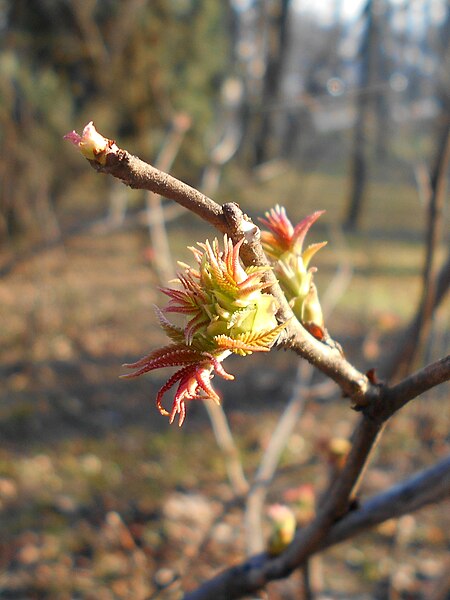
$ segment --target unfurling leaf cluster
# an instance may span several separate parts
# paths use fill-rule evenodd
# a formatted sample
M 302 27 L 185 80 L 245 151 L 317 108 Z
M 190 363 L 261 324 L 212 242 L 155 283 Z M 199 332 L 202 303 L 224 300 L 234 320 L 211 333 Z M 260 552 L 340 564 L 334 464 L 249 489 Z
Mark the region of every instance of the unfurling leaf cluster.
M 186 413 L 186 401 L 208 397 L 219 403 L 220 398 L 210 383 L 214 372 L 225 379 L 235 378 L 225 371 L 221 362 L 232 353 L 243 356 L 256 352 L 268 351 L 274 343 L 285 324 L 278 324 L 275 316 L 278 306 L 273 296 L 263 291 L 269 286 L 264 277 L 269 267 L 243 267 L 238 255 L 243 240 L 235 244 L 225 235 L 222 250 L 216 238 L 212 244 L 208 241 L 191 248 L 197 263 L 196 268 L 180 262 L 182 270 L 176 281 L 178 288 L 166 287 L 161 290 L 170 299 L 165 309 L 156 309 L 161 326 L 171 341 L 166 347 L 155 350 L 138 361 L 124 366 L 135 370 L 128 377 L 135 377 L 162 367 L 181 367 L 158 392 L 157 405 L 162 415 L 169 415 L 171 423 L 179 414 L 179 425 L 183 423 Z M 163 395 L 178 383 L 170 414 L 162 405 Z M 166 314 L 180 314 L 183 320 L 182 326 L 173 323 L 167 318 Z
M 171 424 L 177 416 L 181 427 L 186 417 L 186 404 L 189 400 L 210 398 L 220 404 L 220 397 L 210 383 L 215 373 L 225 379 L 235 379 L 222 366 L 222 361 L 232 353 L 243 356 L 258 352 L 268 352 L 287 323 L 278 324 L 276 317 L 278 305 L 274 297 L 266 291 L 269 285 L 266 276 L 268 270 L 273 269 L 297 318 L 314 334 L 320 338 L 323 331 L 323 318 L 315 286 L 312 279 L 315 269 L 309 266 L 310 259 L 325 243 L 314 244 L 303 250 L 303 241 L 310 227 L 322 213 L 316 212 L 293 227 L 283 208 L 276 206 L 261 220 L 270 230 L 262 232 L 262 240 L 265 251 L 273 263 L 272 267 L 244 267 L 239 256 L 242 240 L 235 244 L 225 234 L 222 249 L 217 239 L 211 243 L 207 241 L 190 248 L 197 263 L 195 267 L 179 262 L 181 270 L 176 280 L 177 287 L 165 287 L 160 290 L 170 299 L 164 309 L 155 309 L 160 325 L 170 340 L 169 344 L 153 351 L 134 363 L 123 365 L 135 371 L 123 377 L 135 377 L 162 367 L 179 367 L 158 392 L 156 402 L 160 413 L 169 417 Z M 163 407 L 163 396 L 178 383 L 170 412 Z M 167 318 L 169 314 L 180 316 L 182 324 L 174 323 Z

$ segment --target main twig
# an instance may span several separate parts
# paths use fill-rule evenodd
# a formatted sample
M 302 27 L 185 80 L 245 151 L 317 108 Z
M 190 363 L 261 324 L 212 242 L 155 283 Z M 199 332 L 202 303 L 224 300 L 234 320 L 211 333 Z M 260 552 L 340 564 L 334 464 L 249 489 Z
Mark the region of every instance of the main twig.
M 99 172 L 111 175 L 119 179 L 132 188 L 147 190 L 173 200 L 200 217 L 220 231 L 229 235 L 235 241 L 243 237 L 242 223 L 248 219 L 236 204 L 231 203 L 221 206 L 194 188 L 163 172 L 118 147 L 112 140 L 107 140 L 107 146 L 95 160 L 88 160 L 93 168 Z M 346 361 L 337 349 L 330 347 L 311 336 L 293 316 L 292 311 L 273 274 L 269 271 L 267 276 L 271 284 L 271 292 L 276 298 L 280 307 L 278 316 L 281 322 L 289 321 L 286 331 L 286 335 L 280 345 L 293 350 L 335 381 L 341 388 L 344 394 L 350 397 L 355 405 L 366 406 L 379 396 L 379 388 L 370 383 L 367 377 Z M 242 246 L 242 256 L 247 265 L 268 265 L 257 234 Z
M 228 599 L 237 598 L 259 589 L 272 580 L 287 576 L 325 544 L 337 521 L 345 519 L 349 509 L 349 501 L 367 464 L 369 457 L 386 422 L 395 412 L 415 397 L 450 378 L 450 356 L 446 357 L 406 378 L 394 387 L 373 383 L 344 359 L 338 349 L 317 341 L 295 319 L 273 273 L 269 271 L 268 276 L 272 294 L 277 298 L 279 305 L 278 319 L 282 322 L 289 321 L 286 329 L 287 335 L 280 345 L 292 349 L 336 382 L 362 414 L 353 436 L 352 445 L 345 464 L 339 475 L 333 482 L 314 520 L 298 533 L 292 544 L 279 556 L 272 558 L 261 555 L 220 575 L 185 597 L 191 599 L 203 598 Z M 97 171 L 113 175 L 131 187 L 152 191 L 176 201 L 237 241 L 244 237 L 244 224 L 247 219 L 236 204 L 219 205 L 193 188 L 118 148 L 113 141 L 103 139 L 106 144 L 90 163 Z M 258 229 L 254 228 L 256 232 L 246 240 L 241 253 L 246 264 L 262 266 L 268 264 L 259 240 Z

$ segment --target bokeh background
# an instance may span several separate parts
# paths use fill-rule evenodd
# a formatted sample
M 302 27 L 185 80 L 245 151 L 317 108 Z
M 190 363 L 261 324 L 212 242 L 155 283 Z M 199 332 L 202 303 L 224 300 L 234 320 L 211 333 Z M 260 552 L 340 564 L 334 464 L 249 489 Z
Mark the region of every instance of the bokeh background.
M 121 364 L 136 359 L 165 341 L 154 318 L 153 304 L 165 304 L 158 289 L 178 260 L 191 260 L 187 246 L 216 234 L 210 227 L 164 200 L 155 199 L 94 172 L 62 135 L 93 120 L 99 131 L 150 163 L 167 165 L 171 173 L 222 202 L 235 201 L 254 219 L 279 202 L 295 222 L 318 208 L 327 211 L 308 236 L 310 242 L 328 239 L 330 244 L 316 257 L 318 289 L 324 294 L 337 271 L 351 276 L 333 292 L 336 304 L 326 326 L 360 370 L 376 367 L 381 376 L 389 372 L 389 361 L 420 300 L 429 184 L 449 121 L 450 59 L 450 6 L 441 0 L 0 0 L 0 486 L 0 599 L 95 599 L 172 597 L 244 555 L 242 505 L 233 501 L 220 452 L 201 402 L 192 404 L 183 430 L 169 426 L 153 407 L 155 392 L 165 379 L 160 373 L 133 382 L 120 380 Z M 442 505 L 402 519 L 326 552 L 317 569 L 318 598 L 427 598 L 443 567 L 450 526 L 448 511 Z M 230 359 L 229 370 L 237 375 L 236 382 L 217 383 L 249 478 L 256 467 L 280 413 L 293 393 L 298 358 L 275 350 L 268 356 Z M 376 492 L 449 453 L 448 386 L 418 400 L 399 415 L 387 432 L 363 487 L 363 496 Z M 269 499 L 280 502 L 299 485 L 323 486 L 326 479 L 323 449 L 331 439 L 349 436 L 356 417 L 336 391 L 331 397 L 310 400 L 288 445 Z M 448 299 L 437 311 L 428 345 L 419 360 L 422 365 L 449 352 Z M 151 215 L 162 208 L 169 240 L 156 237 Z M 438 249 L 438 262 L 444 263 L 449 239 L 444 235 Z M 273 586 L 270 598 L 296 597 Z M 448 206 L 444 207 L 443 230 L 448 233 Z

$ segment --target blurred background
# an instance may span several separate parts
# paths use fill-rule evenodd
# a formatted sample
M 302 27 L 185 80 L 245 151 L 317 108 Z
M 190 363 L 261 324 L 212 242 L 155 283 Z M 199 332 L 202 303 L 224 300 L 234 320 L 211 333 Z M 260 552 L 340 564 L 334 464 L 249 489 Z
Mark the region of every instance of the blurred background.
M 210 227 L 165 200 L 126 187 L 94 171 L 62 136 L 92 120 L 99 131 L 122 147 L 209 194 L 218 202 L 236 201 L 254 220 L 277 203 L 284 205 L 294 223 L 318 208 L 328 211 L 308 235 L 308 242 L 330 240 L 315 260 L 319 291 L 335 306 L 326 326 L 360 371 L 376 366 L 381 376 L 389 374 L 389 361 L 420 302 L 429 201 L 448 136 L 450 117 L 450 5 L 444 0 L 0 0 L 0 437 L 0 597 L 6 599 L 149 598 L 174 580 L 161 597 L 179 597 L 180 585 L 191 585 L 243 556 L 241 506 L 232 502 L 223 460 L 201 402 L 191 405 L 183 431 L 169 426 L 153 405 L 156 390 L 166 378 L 158 373 L 132 382 L 119 380 L 122 363 L 133 361 L 165 341 L 153 315 L 153 304 L 166 304 L 157 289 L 173 274 L 176 259 L 191 261 L 187 246 L 217 234 Z M 450 529 L 449 514 L 438 506 L 328 551 L 320 565 L 318 587 L 330 598 L 428 598 L 442 566 Z M 237 375 L 236 382 L 217 383 L 249 477 L 257 465 L 279 415 L 294 391 L 298 358 L 274 351 L 269 356 L 230 360 L 228 369 Z M 449 414 L 443 410 L 447 389 L 435 390 L 396 417 L 366 478 L 363 494 L 377 492 L 449 452 Z M 321 486 L 325 480 L 321 450 L 334 437 L 347 437 L 356 417 L 335 389 L 331 397 L 309 401 L 285 453 L 271 494 L 276 501 L 301 482 Z M 419 365 L 448 353 L 448 301 L 441 303 Z M 445 263 L 448 244 L 448 203 L 443 207 L 436 256 L 437 265 Z M 328 287 L 336 272 L 346 274 L 335 289 Z M 166 228 L 159 228 L 155 214 L 163 216 Z M 206 538 L 216 518 L 222 523 Z

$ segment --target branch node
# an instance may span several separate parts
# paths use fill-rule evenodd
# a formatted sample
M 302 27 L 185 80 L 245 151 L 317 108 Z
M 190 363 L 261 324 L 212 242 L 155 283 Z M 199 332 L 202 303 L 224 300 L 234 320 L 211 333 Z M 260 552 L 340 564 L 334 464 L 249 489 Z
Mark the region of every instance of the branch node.
M 234 202 L 227 202 L 222 207 L 223 215 L 233 237 L 240 239 L 244 236 L 247 243 L 253 242 L 259 233 L 259 228 L 253 224 L 250 218 L 245 214 L 242 211 L 238 204 Z

